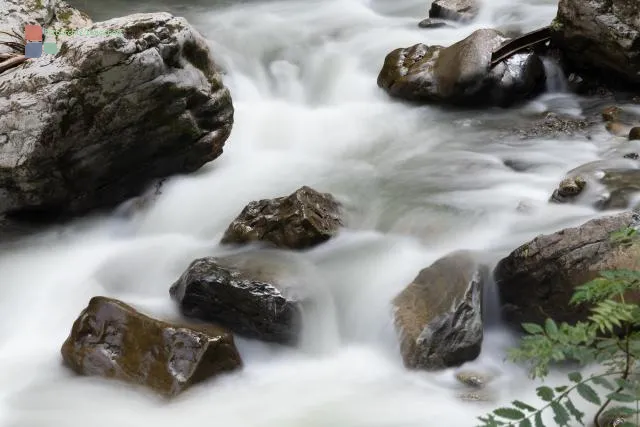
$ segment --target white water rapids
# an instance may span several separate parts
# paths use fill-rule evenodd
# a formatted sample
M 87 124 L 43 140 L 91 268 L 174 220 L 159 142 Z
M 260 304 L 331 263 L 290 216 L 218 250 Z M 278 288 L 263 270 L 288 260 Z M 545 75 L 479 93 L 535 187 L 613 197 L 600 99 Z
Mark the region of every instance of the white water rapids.
M 484 0 L 480 19 L 471 26 L 426 30 L 416 27 L 428 10 L 427 0 L 309 0 L 187 3 L 118 1 L 89 3 L 81 0 L 75 3 L 99 20 L 134 12 L 166 10 L 185 17 L 210 39 L 216 60 L 224 67 L 236 110 L 235 124 L 222 156 L 194 175 L 170 179 L 156 203 L 129 220 L 115 216 L 84 219 L 3 248 L 0 254 L 0 425 L 8 427 L 137 427 L 212 426 L 235 427 L 472 427 L 477 416 L 517 397 L 535 403 L 533 387 L 524 370 L 504 361 L 505 349 L 514 342 L 497 321 L 495 290 L 489 286 L 487 334 L 480 359 L 463 367 L 497 375 L 489 389 L 496 401 L 488 403 L 464 402 L 456 396 L 464 390 L 454 379 L 455 369 L 439 373 L 409 372 L 402 367 L 391 325 L 389 302 L 423 268 L 454 249 L 478 249 L 493 262 L 536 235 L 584 222 L 597 214 L 591 208 L 546 203 L 553 189 L 568 169 L 598 158 L 609 146 L 606 135 L 598 133 L 592 140 L 526 140 L 501 137 L 495 128 L 509 129 L 522 117 L 551 109 L 580 115 L 576 99 L 566 94 L 549 94 L 519 108 L 456 112 L 394 101 L 376 86 L 376 76 L 388 51 L 420 42 L 448 45 L 483 27 L 518 28 L 527 31 L 549 24 L 557 9 L 555 0 Z M 217 243 L 227 225 L 250 200 L 286 195 L 302 185 L 333 193 L 348 209 L 348 226 L 338 238 L 311 251 L 287 255 L 286 265 L 324 296 L 316 311 L 308 314 L 302 347 L 290 349 L 237 339 L 246 368 L 191 389 L 169 404 L 118 382 L 75 376 L 62 366 L 59 350 L 79 312 L 95 294 L 119 298 L 163 319 L 178 316 L 168 293 L 169 286 L 195 257 L 223 253 Z M 506 158 L 532 165 L 526 172 L 516 172 L 504 165 Z M 516 209 L 522 201 L 530 208 L 524 213 Z

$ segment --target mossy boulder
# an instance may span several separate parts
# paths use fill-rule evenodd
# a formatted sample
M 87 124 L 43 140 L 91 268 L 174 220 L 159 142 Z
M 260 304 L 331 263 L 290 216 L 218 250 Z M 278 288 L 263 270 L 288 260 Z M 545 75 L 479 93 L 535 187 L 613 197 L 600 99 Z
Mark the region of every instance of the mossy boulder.
M 491 62 L 492 52 L 508 40 L 502 33 L 492 29 L 480 29 L 459 42 L 446 48 L 438 45 L 428 46 L 420 43 L 407 48 L 396 49 L 387 55 L 378 77 L 377 84 L 394 97 L 420 102 L 469 106 L 490 105 L 507 106 L 540 93 L 544 89 L 545 73 L 541 59 L 535 53 L 526 53 L 516 54 L 492 67 Z
M 172 397 L 193 385 L 209 379 L 219 374 L 241 368 L 242 362 L 231 334 L 222 328 L 211 325 L 183 325 L 164 322 L 147 316 L 121 301 L 104 297 L 94 297 L 75 321 L 70 334 L 60 350 L 66 365 L 79 374 L 112 378 L 147 387 L 164 396 Z
M 494 274 L 501 301 L 503 315 L 507 322 L 517 327 L 526 322 L 542 323 L 549 317 L 557 321 L 573 323 L 585 320 L 589 314 L 589 306 L 569 304 L 575 288 L 597 277 L 602 270 L 621 269 L 640 270 L 640 242 L 634 241 L 630 244 L 621 244 L 613 239 L 611 234 L 626 227 L 640 228 L 640 215 L 630 212 L 591 220 L 577 227 L 568 228 L 552 234 L 542 235 L 521 246 L 499 262 L 495 269 Z
M 319 192 L 307 186 L 303 186 L 288 196 L 250 202 L 227 228 L 221 241 L 224 244 L 244 244 L 254 242 L 263 242 L 280 248 L 295 249 L 307 249 L 324 242 L 335 236 L 343 224 L 341 217 L 341 205 L 331 194 Z
M 438 260 L 429 267 L 422 270 L 414 280 L 393 301 L 395 325 L 399 336 L 401 352 L 405 366 L 412 369 L 436 370 L 459 365 L 479 357 L 483 337 L 482 304 L 483 283 L 488 273 L 487 268 L 476 261 L 471 253 L 466 251 L 458 251 Z

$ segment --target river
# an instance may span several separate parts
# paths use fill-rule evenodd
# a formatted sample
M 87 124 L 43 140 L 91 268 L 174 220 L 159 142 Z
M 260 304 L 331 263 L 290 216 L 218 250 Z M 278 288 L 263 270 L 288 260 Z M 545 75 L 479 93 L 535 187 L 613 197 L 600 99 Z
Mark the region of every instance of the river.
M 157 202 L 130 218 L 114 215 L 86 218 L 4 247 L 0 250 L 0 423 L 7 427 L 173 427 L 178 425 L 240 427 L 472 427 L 476 416 L 515 398 L 533 401 L 534 392 L 523 368 L 504 362 L 505 350 L 514 340 L 499 324 L 493 284 L 488 284 L 486 339 L 480 359 L 463 367 L 496 375 L 489 389 L 493 403 L 461 401 L 454 369 L 438 373 L 408 372 L 402 367 L 391 324 L 389 301 L 423 268 L 454 249 L 479 249 L 492 263 L 535 235 L 581 223 L 599 214 L 589 207 L 547 204 L 548 197 L 567 170 L 600 157 L 610 145 L 603 129 L 591 138 L 522 140 L 499 132 L 545 110 L 581 115 L 577 97 L 564 93 L 549 93 L 521 107 L 458 112 L 394 101 L 376 86 L 376 76 L 388 51 L 421 42 L 447 45 L 463 38 L 477 28 L 490 27 L 528 31 L 548 24 L 556 13 L 556 0 L 485 0 L 477 22 L 458 28 L 423 30 L 416 25 L 428 12 L 427 0 L 390 0 L 188 1 L 179 2 L 79 1 L 74 3 L 98 20 L 140 11 L 166 10 L 185 17 L 210 40 L 214 56 L 225 71 L 236 109 L 235 124 L 222 156 L 193 175 L 168 180 Z M 167 293 L 170 285 L 196 256 L 222 253 L 217 243 L 227 225 L 249 200 L 286 195 L 302 185 L 333 193 L 346 206 L 348 227 L 334 240 L 306 253 L 281 254 L 284 264 L 325 297 L 315 312 L 309 313 L 301 347 L 292 349 L 237 339 L 246 366 L 243 371 L 194 387 L 169 405 L 120 383 L 74 376 L 62 366 L 59 350 L 73 322 L 92 295 L 117 297 L 159 317 L 176 318 L 177 312 Z M 517 172 L 504 165 L 505 159 L 529 164 L 527 171 Z M 563 81 L 552 81 L 550 89 L 562 89 Z

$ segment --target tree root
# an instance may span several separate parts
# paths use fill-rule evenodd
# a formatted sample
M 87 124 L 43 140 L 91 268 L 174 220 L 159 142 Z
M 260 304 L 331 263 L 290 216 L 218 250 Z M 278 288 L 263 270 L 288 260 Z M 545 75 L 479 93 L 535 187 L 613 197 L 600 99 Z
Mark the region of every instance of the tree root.
M 25 62 L 27 59 L 25 55 L 20 55 L 12 54 L 7 60 L 2 58 L 7 54 L 0 54 L 0 60 L 3 60 L 0 63 L 0 74 L 7 70 L 16 67 L 21 64 Z

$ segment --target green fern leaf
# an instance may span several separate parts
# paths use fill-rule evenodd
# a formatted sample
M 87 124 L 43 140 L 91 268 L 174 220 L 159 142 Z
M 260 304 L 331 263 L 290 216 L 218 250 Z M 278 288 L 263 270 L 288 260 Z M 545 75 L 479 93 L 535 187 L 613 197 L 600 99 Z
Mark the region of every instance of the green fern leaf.
M 588 385 L 584 383 L 579 383 L 576 388 L 579 395 L 589 402 L 597 405 L 601 405 L 601 401 L 596 391 Z
M 564 403 L 566 408 L 569 412 L 574 418 L 579 423 L 584 426 L 583 418 L 586 414 L 577 409 L 573 403 L 570 399 L 566 399 Z
M 554 401 L 550 404 L 554 414 L 554 420 L 559 427 L 570 427 L 568 423 L 571 421 L 569 414 L 565 408 L 558 401 Z
M 575 383 L 578 383 L 582 381 L 582 376 L 580 372 L 572 372 L 568 374 L 568 376 L 569 380 Z
M 595 376 L 597 377 L 592 377 L 591 380 L 594 384 L 599 385 L 610 390 L 614 390 L 615 388 L 608 380 L 602 377 L 599 377 Z
M 537 409 L 523 402 L 518 400 L 514 400 L 512 403 L 513 406 L 519 409 L 521 409 L 529 412 L 533 412 L 537 410 Z
M 553 319 L 549 318 L 547 318 L 545 322 L 545 331 L 549 338 L 554 339 L 558 336 L 558 328 L 556 323 Z
M 636 402 L 638 399 L 634 396 L 627 394 L 615 392 L 614 393 L 610 393 L 607 397 L 612 400 L 614 401 L 626 403 L 632 402 Z
M 493 413 L 497 416 L 507 419 L 512 420 L 519 420 L 523 418 L 525 418 L 526 415 L 522 412 L 516 409 L 512 408 L 499 408 L 493 411 Z
M 541 412 L 537 412 L 534 418 L 535 423 L 535 427 L 545 427 L 545 426 L 542 420 L 542 414 Z
M 521 326 L 526 332 L 533 335 L 542 334 L 544 333 L 544 329 L 539 325 L 534 323 L 523 323 Z
M 541 386 L 537 388 L 536 393 L 538 397 L 544 401 L 549 402 L 553 400 L 555 396 L 554 392 L 550 387 L 546 386 Z
M 532 427 L 532 425 L 530 419 L 526 418 L 526 419 L 521 420 L 518 427 Z

